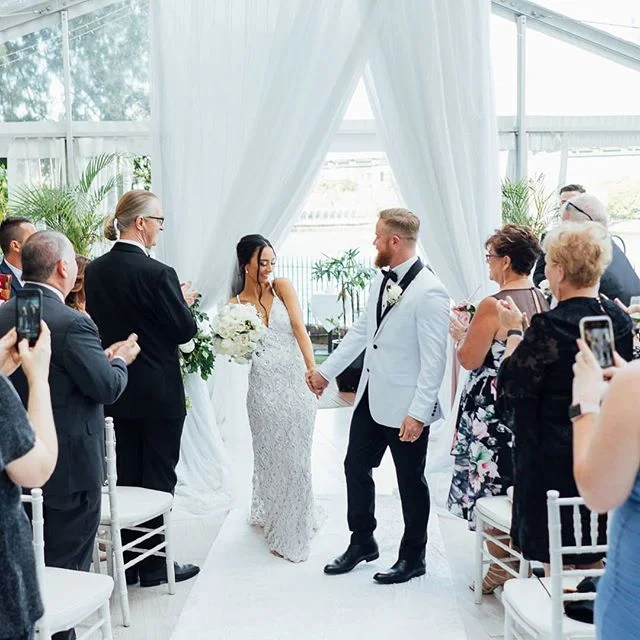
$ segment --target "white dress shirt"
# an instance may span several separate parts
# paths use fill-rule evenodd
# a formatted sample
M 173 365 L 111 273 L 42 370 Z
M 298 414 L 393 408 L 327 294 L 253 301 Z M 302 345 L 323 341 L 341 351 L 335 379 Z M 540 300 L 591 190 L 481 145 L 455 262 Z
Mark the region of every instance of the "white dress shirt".
M 137 247 L 143 250 L 148 256 L 150 255 L 149 251 L 143 244 L 139 242 L 134 240 L 124 239 L 121 238 L 117 240 L 117 243 L 123 243 L 132 245 Z
M 15 277 L 20 283 L 21 285 L 25 285 L 22 281 L 22 270 L 17 268 L 5 259 L 4 260 L 5 263 L 9 268 Z

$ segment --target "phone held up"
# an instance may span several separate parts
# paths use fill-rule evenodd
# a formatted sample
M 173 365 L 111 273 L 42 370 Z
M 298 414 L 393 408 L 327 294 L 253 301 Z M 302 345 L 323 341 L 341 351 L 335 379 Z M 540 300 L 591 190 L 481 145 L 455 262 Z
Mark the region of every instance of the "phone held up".
M 16 293 L 16 328 L 18 336 L 18 340 L 27 339 L 30 346 L 34 346 L 40 334 L 40 329 L 42 314 L 42 293 L 39 289 L 33 288 L 23 288 Z
M 602 368 L 606 368 L 614 366 L 614 353 L 615 349 L 613 329 L 611 320 L 607 315 L 601 316 L 592 316 L 581 318 L 579 325 L 581 338 L 585 341 L 593 353 Z

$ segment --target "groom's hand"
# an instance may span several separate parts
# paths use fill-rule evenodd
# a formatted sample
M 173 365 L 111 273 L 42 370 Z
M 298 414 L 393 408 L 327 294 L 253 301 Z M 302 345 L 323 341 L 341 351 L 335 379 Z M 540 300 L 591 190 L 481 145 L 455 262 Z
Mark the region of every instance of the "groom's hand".
M 310 390 L 319 398 L 330 382 L 315 369 L 307 372 L 305 378 Z
M 405 442 L 415 442 L 421 435 L 424 427 L 423 423 L 409 416 L 406 416 L 400 428 L 399 437 L 400 441 Z

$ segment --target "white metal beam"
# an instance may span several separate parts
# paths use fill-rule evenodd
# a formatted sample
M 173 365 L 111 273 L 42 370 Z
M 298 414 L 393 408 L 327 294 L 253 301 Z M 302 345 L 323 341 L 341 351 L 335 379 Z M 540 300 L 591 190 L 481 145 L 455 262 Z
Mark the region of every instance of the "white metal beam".
M 496 14 L 509 19 L 515 19 L 519 16 L 525 16 L 527 20 L 527 26 L 590 51 L 636 70 L 640 70 L 640 46 L 560 13 L 555 12 L 528 0 L 492 0 L 492 10 Z
M 45 28 L 60 25 L 59 13 L 66 10 L 70 20 L 114 3 L 119 0 L 52 0 L 48 2 L 43 2 L 34 7 L 27 13 L 17 13 L 12 15 L 0 16 L 0 44 L 8 41 L 17 39 L 27 34 L 35 32 Z
M 516 175 L 518 180 L 526 179 L 528 172 L 527 168 L 528 154 L 527 125 L 526 106 L 526 89 L 527 85 L 526 76 L 526 65 L 527 61 L 526 52 L 526 44 L 527 20 L 526 16 L 521 15 L 516 18 L 517 36 L 517 113 L 516 117 L 517 121 L 516 142 Z

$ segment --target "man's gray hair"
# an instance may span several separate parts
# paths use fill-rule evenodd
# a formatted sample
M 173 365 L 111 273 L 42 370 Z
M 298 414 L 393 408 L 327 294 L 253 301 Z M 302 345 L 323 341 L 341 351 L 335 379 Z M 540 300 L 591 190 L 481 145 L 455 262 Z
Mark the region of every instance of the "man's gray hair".
M 581 193 L 571 198 L 565 205 L 568 217 L 571 221 L 580 222 L 591 221 L 600 223 L 607 228 L 608 223 L 608 217 L 605 205 L 596 197 L 587 193 Z
M 22 280 L 41 283 L 47 282 L 54 272 L 57 264 L 61 259 L 71 260 L 75 258 L 75 252 L 71 243 L 64 234 L 54 231 L 39 231 L 29 237 L 23 246 L 21 254 L 23 269 Z

